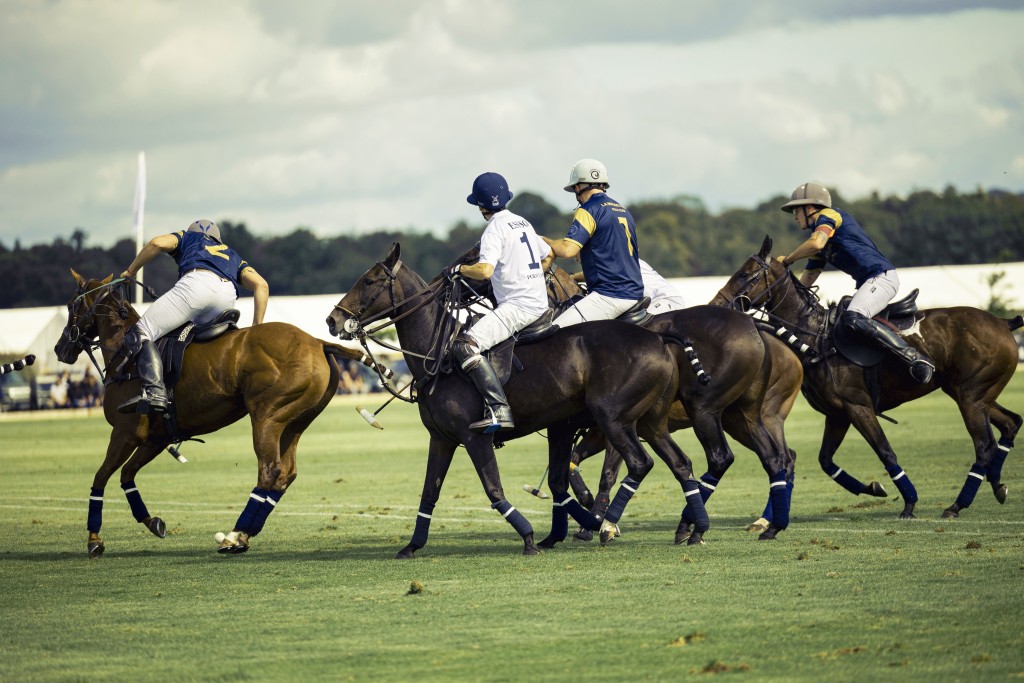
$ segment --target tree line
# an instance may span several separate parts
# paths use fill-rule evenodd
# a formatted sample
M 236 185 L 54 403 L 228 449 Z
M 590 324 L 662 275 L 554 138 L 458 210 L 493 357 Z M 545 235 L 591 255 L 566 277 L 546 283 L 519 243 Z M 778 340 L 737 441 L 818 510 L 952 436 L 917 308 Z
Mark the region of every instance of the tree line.
M 961 193 L 951 187 L 940 193 L 919 190 L 904 198 L 875 194 L 850 201 L 834 191 L 833 203 L 852 214 L 896 267 L 993 263 L 1024 261 L 1024 195 L 995 190 Z M 484 226 L 483 222 L 458 221 L 444 237 L 412 231 L 383 230 L 356 236 L 318 237 L 307 228 L 297 228 L 288 235 L 263 237 L 251 232 L 245 223 L 219 222 L 224 241 L 235 249 L 269 281 L 272 295 L 292 295 L 341 293 L 386 252 L 392 242 L 401 241 L 403 261 L 425 276 L 434 275 L 477 242 Z M 628 207 L 636 220 L 640 255 L 665 277 L 729 275 L 752 253 L 757 251 L 766 233 L 774 239 L 776 254 L 789 252 L 804 238 L 790 216 L 778 210 L 789 196 L 778 195 L 750 209 L 734 208 L 711 214 L 700 199 L 690 196 L 632 202 Z M 76 228 L 69 238 L 28 247 L 0 245 L 0 269 L 5 284 L 0 290 L 0 308 L 62 305 L 73 292 L 69 266 L 88 278 L 119 274 L 135 258 L 135 240 L 124 238 L 111 247 L 90 246 L 86 232 Z M 541 235 L 563 237 L 571 217 L 536 193 L 524 192 L 514 198 L 508 208 L 530 220 Z M 145 268 L 145 281 L 162 294 L 176 281 L 176 266 L 170 258 L 159 258 Z

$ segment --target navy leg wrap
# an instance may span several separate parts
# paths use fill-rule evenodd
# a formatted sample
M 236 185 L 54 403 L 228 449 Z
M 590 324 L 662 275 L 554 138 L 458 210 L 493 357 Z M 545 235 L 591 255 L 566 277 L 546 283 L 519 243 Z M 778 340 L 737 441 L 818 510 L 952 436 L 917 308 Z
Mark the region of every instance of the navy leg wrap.
M 602 520 L 586 509 L 574 498 L 566 494 L 567 500 L 563 503 L 565 511 L 581 526 L 585 529 L 596 531 L 600 529 Z
M 1001 480 L 1001 473 L 1003 465 L 1008 454 L 1013 445 L 1012 440 L 1006 440 L 1001 438 L 997 445 L 997 450 L 987 469 L 987 477 L 989 482 L 993 484 L 998 484 Z
M 418 548 L 422 548 L 426 545 L 429 533 L 429 529 L 432 519 L 433 504 L 421 503 L 416 520 L 414 533 L 410 543 Z
M 905 502 L 913 504 L 918 501 L 918 496 L 916 489 L 906 473 L 898 464 L 885 467 L 897 488 L 900 492 Z
M 638 488 L 639 482 L 635 481 L 632 477 L 627 476 L 621 483 L 616 495 L 608 509 L 605 515 L 605 519 L 610 523 L 615 524 L 620 520 L 626 506 Z
M 767 517 L 776 528 L 783 529 L 787 528 L 789 523 L 791 483 L 786 481 L 787 472 L 784 468 L 770 478 L 769 502 L 772 509 L 772 517 Z
M 132 481 L 121 484 L 134 517 L 137 522 L 141 522 L 146 519 L 149 515 L 148 511 L 134 482 L 135 481 Z
M 977 493 L 982 482 L 984 481 L 986 469 L 976 463 L 971 468 L 964 485 L 956 500 L 956 504 L 962 509 L 967 508 L 971 505 Z
M 700 491 L 700 486 L 696 480 L 686 480 L 683 485 L 686 501 L 686 507 L 690 512 L 694 520 L 694 532 L 698 533 L 702 533 L 708 530 L 710 526 L 710 521 L 705 508 L 703 498 Z
M 867 488 L 866 485 L 844 471 L 833 463 L 823 467 L 823 471 L 838 484 L 851 493 L 855 495 L 860 495 Z
M 260 509 L 265 503 L 267 494 L 266 490 L 256 487 L 251 493 L 245 507 L 239 517 L 235 525 L 236 530 L 252 535 L 252 530 L 253 524 Z
M 571 498 L 566 492 L 561 500 L 556 499 L 553 504 L 552 513 L 552 520 L 550 537 L 557 541 L 561 541 L 565 539 L 568 533 L 568 513 L 565 506 Z
M 280 491 L 267 491 L 265 502 L 259 508 L 254 516 L 251 526 L 250 536 L 256 536 L 263 528 L 270 513 L 274 510 L 284 493 Z
M 704 473 L 700 478 L 699 482 L 700 492 L 702 500 L 705 504 L 714 492 L 720 480 L 714 477 L 708 473 Z M 692 511 L 688 505 L 682 513 L 682 518 L 686 524 L 694 524 L 694 520 L 692 517 Z
M 771 521 L 773 516 L 773 504 L 771 496 L 771 489 L 769 498 L 761 517 L 767 520 Z M 793 479 L 789 479 L 786 486 L 787 494 L 787 498 L 790 502 L 791 507 L 791 500 L 794 483 Z
M 492 508 L 497 510 L 513 527 L 522 538 L 534 532 L 532 526 L 524 516 L 509 503 L 504 499 L 492 504 Z
M 103 497 L 104 489 L 100 488 L 92 488 L 90 493 L 88 509 L 87 530 L 96 534 L 100 531 L 102 520 Z

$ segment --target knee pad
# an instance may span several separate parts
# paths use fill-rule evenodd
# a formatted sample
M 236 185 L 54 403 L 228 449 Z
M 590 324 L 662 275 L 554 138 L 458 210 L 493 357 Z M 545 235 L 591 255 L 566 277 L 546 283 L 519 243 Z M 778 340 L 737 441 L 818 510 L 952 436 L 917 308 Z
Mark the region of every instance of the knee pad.
M 845 330 L 856 335 L 864 335 L 869 334 L 873 327 L 872 323 L 867 317 L 860 313 L 847 310 L 842 314 L 841 323 Z
M 126 353 L 129 360 L 133 359 L 140 351 L 144 340 L 137 326 L 133 326 L 125 333 L 124 342 Z
M 453 344 L 452 351 L 455 358 L 463 370 L 471 370 L 477 366 L 483 359 L 478 347 L 475 341 L 467 335 L 459 335 Z

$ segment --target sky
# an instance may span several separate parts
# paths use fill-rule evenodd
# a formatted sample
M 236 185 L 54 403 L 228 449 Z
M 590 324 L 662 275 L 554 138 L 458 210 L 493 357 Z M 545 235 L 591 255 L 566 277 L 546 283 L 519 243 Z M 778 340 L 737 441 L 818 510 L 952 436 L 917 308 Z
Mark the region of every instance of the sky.
M 145 238 L 181 229 L 197 218 L 243 222 L 257 235 L 285 234 L 301 226 L 323 237 L 395 229 L 444 234 L 459 220 L 483 224 L 465 199 L 477 173 L 502 172 L 514 192 L 533 191 L 570 213 L 575 200 L 561 189 L 575 160 L 590 156 L 608 166 L 612 196 L 623 202 L 696 195 L 715 213 L 729 207 L 750 207 L 813 179 L 854 198 L 873 192 L 904 195 L 916 189 L 1024 188 L 1024 3 L 1015 1 L 830 0 L 680 0 L 561 2 L 550 0 L 332 0 L 211 2 L 140 0 L 3 0 L 0 15 L 0 244 L 26 246 L 85 231 L 90 245 L 109 246 L 132 233 L 138 152 L 146 159 Z

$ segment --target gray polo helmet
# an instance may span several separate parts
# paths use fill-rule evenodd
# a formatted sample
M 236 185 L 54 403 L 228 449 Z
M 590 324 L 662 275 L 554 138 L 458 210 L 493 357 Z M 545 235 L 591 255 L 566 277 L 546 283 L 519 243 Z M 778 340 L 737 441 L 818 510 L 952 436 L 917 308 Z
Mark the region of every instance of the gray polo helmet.
M 199 232 L 207 235 L 213 238 L 219 242 L 222 242 L 219 227 L 213 222 L 206 219 L 200 219 L 195 221 L 187 228 L 187 232 Z
M 808 182 L 799 186 L 793 191 L 790 201 L 780 207 L 783 212 L 793 213 L 798 206 L 809 205 L 821 206 L 827 208 L 832 208 L 832 201 L 830 193 L 827 188 L 820 184 L 812 182 Z

